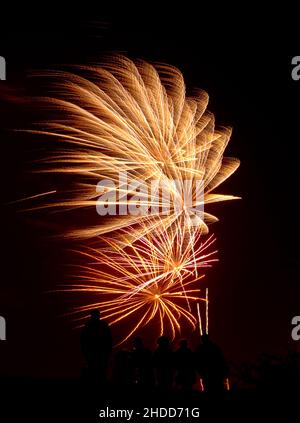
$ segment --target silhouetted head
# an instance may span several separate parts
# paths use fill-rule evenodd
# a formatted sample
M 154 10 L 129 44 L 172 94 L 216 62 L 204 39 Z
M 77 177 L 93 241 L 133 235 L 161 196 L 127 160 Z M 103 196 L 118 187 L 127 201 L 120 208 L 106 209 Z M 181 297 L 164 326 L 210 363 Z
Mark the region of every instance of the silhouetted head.
M 139 349 L 143 348 L 143 342 L 141 337 L 136 337 L 133 341 L 133 345 L 134 349 Z
M 182 349 L 186 349 L 188 346 L 188 341 L 185 339 L 184 339 L 180 341 L 180 348 Z
M 202 343 L 204 344 L 208 344 L 210 341 L 209 335 L 206 333 L 204 333 L 201 337 Z
M 98 309 L 94 309 L 90 312 L 90 316 L 91 320 L 99 320 L 100 318 L 100 311 Z
M 157 343 L 159 346 L 160 347 L 165 348 L 169 346 L 169 340 L 166 336 L 162 336 L 158 338 Z

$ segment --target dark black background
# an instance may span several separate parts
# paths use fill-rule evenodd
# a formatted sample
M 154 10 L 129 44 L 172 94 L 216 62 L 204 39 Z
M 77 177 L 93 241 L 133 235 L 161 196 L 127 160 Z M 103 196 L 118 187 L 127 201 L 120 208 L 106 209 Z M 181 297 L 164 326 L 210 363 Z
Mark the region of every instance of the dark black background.
M 18 207 L 6 204 L 36 191 L 28 174 L 33 147 L 27 139 L 12 133 L 11 128 L 26 126 L 27 118 L 34 118 L 22 96 L 27 93 L 30 82 L 27 76 L 30 71 L 62 64 L 97 62 L 105 53 L 120 52 L 132 57 L 172 64 L 182 70 L 188 89 L 199 86 L 210 94 L 209 108 L 215 115 L 217 124 L 233 126 L 233 135 L 226 154 L 241 158 L 241 167 L 219 191 L 241 195 L 243 200 L 214 207 L 221 221 L 210 228 L 217 235 L 220 263 L 206 275 L 210 288 L 210 331 L 213 338 L 222 346 L 227 357 L 234 362 L 253 360 L 262 352 L 281 353 L 298 346 L 291 339 L 291 318 L 300 314 L 300 289 L 298 273 L 298 166 L 300 82 L 291 79 L 292 57 L 300 54 L 298 30 L 293 21 L 294 10 L 263 10 L 245 4 L 242 9 L 220 10 L 216 4 L 209 8 L 174 4 L 166 15 L 157 6 L 146 4 L 135 10 L 124 12 L 116 5 L 114 13 L 104 13 L 101 4 L 72 13 L 72 6 L 65 12 L 46 4 L 42 10 L 1 13 L 0 55 L 7 59 L 7 81 L 0 81 L 1 103 L 1 250 L 0 314 L 7 319 L 7 342 L 0 342 L 0 374 L 17 376 L 50 377 L 76 376 L 80 370 L 80 357 L 78 346 L 78 334 L 67 319 L 59 316 L 72 305 L 69 298 L 44 293 L 63 281 L 68 254 L 65 249 L 69 244 L 49 239 L 50 230 L 33 216 L 18 212 Z

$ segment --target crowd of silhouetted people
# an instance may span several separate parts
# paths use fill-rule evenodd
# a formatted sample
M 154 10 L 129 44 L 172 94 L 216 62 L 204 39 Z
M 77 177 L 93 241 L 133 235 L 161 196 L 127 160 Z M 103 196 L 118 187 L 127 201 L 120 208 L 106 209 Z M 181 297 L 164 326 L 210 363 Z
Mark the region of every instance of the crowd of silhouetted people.
M 112 359 L 112 338 L 108 324 L 100 318 L 99 310 L 93 310 L 90 317 L 81 334 L 81 348 L 87 364 L 86 373 L 89 379 L 105 382 L 108 377 L 108 370 L 110 370 L 110 378 L 117 387 L 124 389 L 134 387 L 139 389 L 168 391 L 175 388 L 188 391 L 196 387 L 209 393 L 220 393 L 224 391 L 227 374 L 227 367 L 222 352 L 218 346 L 212 342 L 207 334 L 202 335 L 200 346 L 194 351 L 190 349 L 187 340 L 182 340 L 178 348 L 173 352 L 169 339 L 165 336 L 160 336 L 157 341 L 157 348 L 153 351 L 145 347 L 141 337 L 136 337 L 133 341 L 131 350 L 118 350 Z

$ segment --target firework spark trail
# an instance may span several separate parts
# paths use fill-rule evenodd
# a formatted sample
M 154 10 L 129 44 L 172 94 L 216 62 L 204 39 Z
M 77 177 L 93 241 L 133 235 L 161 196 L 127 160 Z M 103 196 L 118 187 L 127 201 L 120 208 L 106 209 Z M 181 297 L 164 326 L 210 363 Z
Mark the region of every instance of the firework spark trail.
M 202 323 L 200 308 L 200 305 L 201 304 L 197 303 L 197 312 L 198 316 L 199 332 L 201 338 L 203 334 Z
M 119 207 L 130 204 L 148 211 L 151 206 L 163 209 L 167 203 L 171 205 L 169 214 L 150 221 L 145 215 L 128 214 L 117 218 L 101 219 L 100 223 L 92 226 L 88 221 L 84 228 L 71 230 L 67 235 L 77 238 L 90 238 L 126 227 L 140 224 L 146 233 L 162 226 L 166 230 L 178 220 L 185 230 L 189 228 L 191 218 L 197 218 L 197 225 L 204 233 L 208 232 L 207 224 L 214 222 L 218 219 L 205 211 L 203 216 L 194 211 L 198 208 L 216 202 L 238 198 L 231 195 L 215 194 L 214 190 L 236 170 L 240 162 L 236 159 L 222 157 L 232 131 L 227 128 L 215 128 L 214 116 L 206 110 L 209 95 L 199 89 L 193 97 L 188 97 L 182 74 L 175 67 L 164 65 L 153 66 L 141 60 L 135 63 L 124 57 L 117 56 L 101 67 L 80 66 L 77 72 L 83 72 L 85 77 L 62 71 L 47 72 L 47 76 L 52 77 L 57 96 L 40 99 L 45 106 L 58 113 L 58 117 L 45 123 L 40 130 L 33 131 L 42 137 L 51 136 L 57 141 L 57 150 L 43 161 L 41 172 L 62 173 L 68 175 L 70 183 L 68 191 L 63 194 L 64 199 L 44 202 L 37 208 L 94 208 L 101 203 L 96 188 L 98 182 L 104 179 L 113 181 L 115 186 L 111 204 Z M 188 211 L 184 210 L 178 211 L 178 206 L 182 204 L 184 185 L 186 180 L 203 182 L 204 199 L 199 200 L 195 191 Z M 133 191 L 125 181 L 119 179 L 120 171 L 127 173 L 128 181 L 141 180 L 145 193 L 139 193 L 139 200 L 132 199 Z M 167 189 L 162 198 L 148 201 L 153 180 L 158 181 Z M 73 183 L 80 176 L 81 183 Z M 143 236 L 145 232 L 135 232 L 139 236 Z M 179 183 L 174 186 L 175 179 Z

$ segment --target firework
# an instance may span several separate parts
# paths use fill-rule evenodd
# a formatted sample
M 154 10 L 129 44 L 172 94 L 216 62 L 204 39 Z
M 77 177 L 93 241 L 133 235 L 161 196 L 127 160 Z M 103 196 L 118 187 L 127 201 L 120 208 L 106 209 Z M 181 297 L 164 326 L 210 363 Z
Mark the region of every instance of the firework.
M 59 210 L 76 209 L 93 211 L 93 219 L 87 218 L 81 228 L 77 226 L 66 232 L 69 237 L 90 240 L 81 253 L 89 263 L 79 266 L 80 283 L 67 286 L 64 290 L 88 295 L 88 303 L 73 310 L 79 321 L 86 319 L 90 309 L 100 308 L 103 317 L 112 325 L 124 323 L 126 332 L 120 343 L 130 338 L 136 330 L 157 320 L 158 334 L 170 333 L 173 339 L 186 323 L 194 330 L 197 322 L 192 309 L 197 305 L 199 325 L 201 321 L 199 300 L 206 302 L 206 332 L 208 332 L 208 291 L 203 299 L 200 295 L 199 280 L 204 277 L 203 270 L 214 262 L 215 251 L 209 251 L 215 238 L 206 236 L 209 224 L 218 221 L 217 217 L 207 212 L 207 206 L 212 203 L 239 198 L 214 192 L 239 166 L 238 159 L 223 157 L 231 135 L 231 128 L 216 128 L 213 114 L 207 111 L 208 95 L 199 89 L 188 97 L 182 74 L 176 68 L 166 65 L 151 65 L 142 61 L 134 62 L 118 55 L 101 66 L 80 66 L 75 73 L 56 71 L 46 73 L 53 80 L 54 95 L 39 99 L 51 112 L 49 119 L 33 132 L 43 139 L 50 137 L 54 140 L 52 153 L 40 162 L 39 173 L 64 174 L 64 188 L 45 196 L 41 194 L 34 196 L 39 203 L 33 207 Z M 95 246 L 99 239 L 101 246 Z
M 76 277 L 80 279 L 80 283 L 67 286 L 63 290 L 69 292 L 86 293 L 89 299 L 88 304 L 76 308 L 71 313 L 79 316 L 79 321 L 87 318 L 90 310 L 96 308 L 100 309 L 104 318 L 112 325 L 125 323 L 127 333 L 118 343 L 124 342 L 132 336 L 134 332 L 146 326 L 152 321 L 156 322 L 157 336 L 168 333 L 174 340 L 176 333 L 180 333 L 182 324 L 187 324 L 195 331 L 197 322 L 192 309 L 194 303 L 206 300 L 200 296 L 199 282 L 204 276 L 203 270 L 213 264 L 216 251 L 206 252 L 215 240 L 210 236 L 205 242 L 197 237 L 196 244 L 191 255 L 191 245 L 181 246 L 182 254 L 177 255 L 178 247 L 175 243 L 156 236 L 154 237 L 148 234 L 135 243 L 128 242 L 126 246 L 122 245 L 115 239 L 103 238 L 101 248 L 93 248 L 87 247 L 79 252 L 88 260 L 88 264 L 80 265 Z M 129 233 L 123 233 L 123 243 L 128 235 Z M 195 276 L 195 265 L 199 271 Z
M 107 205 L 117 211 L 118 217 L 99 217 L 96 224 L 87 219 L 83 228 L 74 228 L 68 232 L 69 236 L 79 238 L 91 238 L 129 227 L 144 228 L 134 232 L 138 238 L 150 231 L 154 231 L 159 227 L 168 230 L 177 221 L 184 230 L 194 225 L 204 233 L 208 232 L 207 224 L 215 222 L 218 218 L 207 212 L 199 213 L 198 210 L 211 203 L 238 198 L 233 196 L 215 193 L 215 189 L 235 171 L 239 165 L 238 159 L 222 157 L 232 131 L 228 128 L 215 128 L 214 115 L 207 111 L 208 95 L 199 89 L 193 96 L 187 96 L 183 77 L 178 69 L 167 65 L 153 65 L 140 61 L 134 63 L 129 59 L 117 56 L 102 66 L 89 67 L 85 66 L 78 67 L 77 74 L 59 71 L 47 72 L 53 80 L 55 96 L 40 99 L 45 107 L 49 107 L 55 115 L 34 132 L 42 138 L 51 137 L 57 141 L 53 153 L 42 162 L 41 172 L 64 173 L 67 177 L 67 187 L 64 192 L 57 188 L 58 197 L 53 196 L 36 207 L 41 208 L 69 209 L 80 208 L 93 209 Z M 198 187 L 193 190 L 188 208 L 179 206 L 185 203 L 183 196 L 186 180 L 194 187 L 201 181 L 203 196 L 199 196 Z M 110 200 L 102 203 L 97 188 L 101 180 L 109 180 L 114 186 L 109 188 Z M 161 198 L 148 198 L 153 189 L 153 181 L 166 187 Z M 131 181 L 142 181 L 138 199 Z M 149 213 L 155 207 L 160 218 L 149 219 Z M 135 209 L 135 213 L 130 213 L 124 209 L 128 204 Z M 170 207 L 167 214 L 161 213 L 167 202 Z

